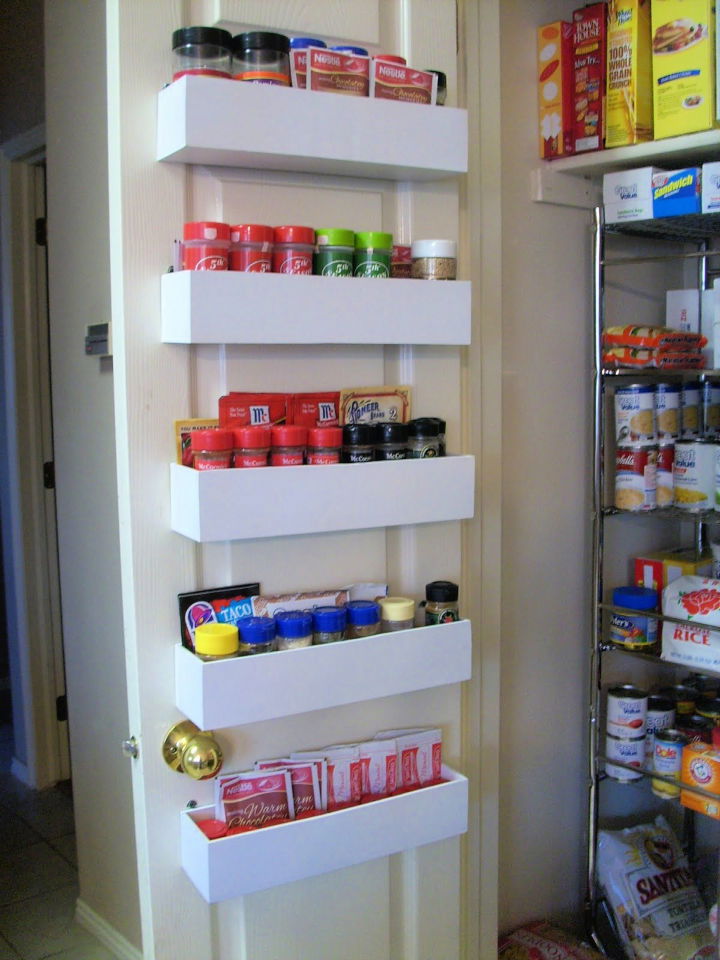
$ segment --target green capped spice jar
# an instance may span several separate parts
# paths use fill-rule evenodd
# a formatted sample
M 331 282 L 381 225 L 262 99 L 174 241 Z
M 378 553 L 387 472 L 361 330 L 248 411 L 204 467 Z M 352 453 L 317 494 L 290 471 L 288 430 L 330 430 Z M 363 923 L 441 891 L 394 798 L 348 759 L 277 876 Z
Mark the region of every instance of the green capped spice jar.
M 316 245 L 313 263 L 313 273 L 317 275 L 347 277 L 353 277 L 355 235 L 353 231 L 342 229 L 321 229 L 316 231 Z
M 355 277 L 382 278 L 388 278 L 390 274 L 392 254 L 392 234 L 383 232 L 370 231 L 355 234 L 354 273 Z

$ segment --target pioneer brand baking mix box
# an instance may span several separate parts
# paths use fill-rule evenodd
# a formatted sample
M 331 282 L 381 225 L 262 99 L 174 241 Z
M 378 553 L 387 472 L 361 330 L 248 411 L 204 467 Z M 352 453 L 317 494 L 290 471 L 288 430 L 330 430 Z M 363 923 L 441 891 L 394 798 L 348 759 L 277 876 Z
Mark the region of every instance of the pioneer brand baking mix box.
M 573 73 L 574 107 L 574 134 L 575 152 L 585 152 L 602 148 L 604 141 L 604 108 L 606 77 L 606 55 L 607 51 L 606 26 L 607 5 L 603 2 L 590 4 L 573 12 Z
M 547 159 L 574 153 L 573 130 L 574 120 L 572 91 L 573 67 L 573 24 L 568 21 L 556 21 L 538 28 L 537 39 L 538 113 L 540 157 Z
M 651 140 L 653 114 L 650 0 L 609 0 L 608 6 L 605 147 L 609 148 Z
M 654 137 L 658 139 L 701 131 L 712 127 L 715 121 L 715 0 L 652 0 L 651 14 L 652 26 L 654 120 Z

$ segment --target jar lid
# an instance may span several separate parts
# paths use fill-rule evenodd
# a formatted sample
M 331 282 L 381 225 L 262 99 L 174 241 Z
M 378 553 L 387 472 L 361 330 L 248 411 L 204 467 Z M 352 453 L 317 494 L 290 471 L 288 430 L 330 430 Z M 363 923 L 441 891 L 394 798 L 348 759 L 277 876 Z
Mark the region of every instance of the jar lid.
M 230 226 L 225 223 L 209 221 L 199 221 L 197 222 L 185 222 L 183 230 L 183 240 L 213 240 L 230 241 Z
M 404 57 L 397 55 L 393 55 L 381 54 L 373 57 L 373 60 L 391 63 L 401 65 L 407 65 L 407 61 Z
M 195 451 L 208 450 L 219 451 L 232 449 L 233 443 L 233 431 L 221 428 L 208 428 L 194 431 L 190 434 L 191 445 L 191 450 Z
M 303 49 L 312 46 L 326 48 L 327 46 L 325 42 L 317 38 L 305 37 L 294 37 L 290 39 L 290 49 Z
M 217 839 L 226 835 L 229 829 L 227 822 L 214 819 L 197 821 L 197 825 L 209 840 Z
M 277 635 L 283 637 L 294 638 L 306 636 L 312 632 L 312 613 L 309 611 L 279 611 L 274 615 Z
M 182 46 L 194 44 L 210 44 L 230 49 L 232 42 L 232 34 L 224 29 L 201 26 L 193 26 L 176 29 L 172 35 L 172 48 L 175 49 Z
M 430 257 L 438 257 L 455 259 L 457 255 L 457 245 L 456 241 L 448 239 L 422 239 L 414 240 L 411 245 L 412 259 Z
M 313 629 L 317 632 L 336 632 L 344 630 L 347 622 L 347 615 L 345 607 L 329 606 L 321 606 L 314 609 L 312 614 L 313 620 Z
M 415 602 L 413 599 L 404 597 L 386 597 L 379 600 L 382 613 L 382 619 L 391 621 L 398 620 L 402 621 L 409 620 L 414 620 L 415 610 Z
M 376 442 L 381 443 L 403 443 L 407 442 L 409 433 L 407 423 L 393 422 L 380 422 L 373 425 L 376 432 Z
M 274 639 L 276 630 L 274 619 L 270 617 L 249 617 L 238 620 L 238 627 L 243 644 L 249 645 L 262 644 L 270 642 Z
M 308 445 L 315 447 L 341 447 L 343 438 L 343 431 L 341 427 L 337 426 L 327 426 L 323 427 L 308 428 Z
M 238 651 L 238 629 L 234 624 L 213 622 L 199 625 L 195 630 L 194 637 L 195 651 L 200 654 L 222 656 L 231 654 Z
M 369 56 L 369 53 L 367 49 L 358 46 L 344 45 L 337 45 L 330 48 L 333 51 L 352 54 L 362 56 Z
M 407 423 L 409 436 L 414 437 L 423 437 L 430 438 L 437 437 L 440 432 L 439 425 L 436 418 L 416 418 Z
M 354 424 L 347 424 L 343 426 L 343 445 L 361 445 L 372 444 L 376 442 L 377 432 L 374 424 L 360 423 Z
M 380 607 L 377 602 L 368 600 L 358 600 L 354 601 L 349 601 L 346 605 L 347 617 L 350 624 L 357 626 L 369 625 L 378 622 L 380 618 Z
M 624 586 L 613 589 L 613 604 L 615 605 L 638 610 L 653 610 L 657 608 L 658 596 L 656 590 L 650 588 L 633 586 Z
M 265 225 L 255 224 L 239 224 L 230 226 L 230 238 L 233 243 L 243 242 L 266 243 L 272 243 L 274 238 L 274 232 L 273 227 Z
M 300 425 L 279 425 L 271 427 L 271 438 L 273 446 L 305 446 L 307 441 L 307 427 Z
M 234 439 L 234 444 L 235 448 L 256 449 L 268 448 L 270 446 L 271 434 L 271 427 L 268 425 L 256 425 L 237 428 L 233 431 Z
M 288 37 L 284 35 L 272 32 L 254 31 L 256 32 L 248 32 L 237 35 L 232 39 L 232 48 L 234 53 L 238 53 L 245 50 L 262 49 L 268 49 L 287 54 L 290 49 L 290 41 Z
M 453 602 L 458 600 L 459 589 L 457 584 L 447 581 L 439 580 L 426 584 L 425 593 L 426 591 L 426 600 L 438 602 Z
M 445 434 L 446 430 L 446 422 L 444 419 L 437 417 L 431 417 L 427 419 L 433 420 L 437 422 L 440 434 Z
M 355 234 L 355 249 L 371 249 L 392 250 L 392 233 L 373 231 L 367 231 L 361 232 Z
M 315 232 L 313 228 L 295 225 L 282 225 L 274 228 L 274 243 L 294 243 L 315 244 Z
M 437 84 L 437 90 L 439 94 L 443 90 L 447 91 L 447 76 L 443 71 L 427 68 L 426 67 L 425 72 L 434 74 L 438 77 Z
M 714 698 L 712 699 L 700 699 L 696 705 L 696 713 L 702 716 L 720 716 L 720 699 Z
M 353 231 L 339 228 L 330 228 L 328 229 L 321 229 L 316 231 L 316 241 L 318 246 L 331 245 L 345 246 L 354 247 L 355 235 Z

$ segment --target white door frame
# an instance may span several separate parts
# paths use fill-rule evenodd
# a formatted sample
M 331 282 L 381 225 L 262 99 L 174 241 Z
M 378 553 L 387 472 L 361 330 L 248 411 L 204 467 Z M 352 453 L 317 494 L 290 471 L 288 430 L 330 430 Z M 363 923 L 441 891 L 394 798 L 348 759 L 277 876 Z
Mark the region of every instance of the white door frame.
M 45 275 L 39 268 L 34 230 L 36 214 L 36 168 L 45 158 L 45 128 L 41 125 L 0 145 L 0 281 L 3 334 L 0 346 L 0 386 L 3 402 L 0 430 L 0 513 L 2 524 L 15 752 L 11 772 L 33 788 L 44 788 L 70 776 L 67 725 L 57 721 L 56 697 L 64 691 L 54 499 L 54 493 L 43 487 L 43 463 L 49 458 L 50 428 L 47 344 L 36 334 L 43 319 Z

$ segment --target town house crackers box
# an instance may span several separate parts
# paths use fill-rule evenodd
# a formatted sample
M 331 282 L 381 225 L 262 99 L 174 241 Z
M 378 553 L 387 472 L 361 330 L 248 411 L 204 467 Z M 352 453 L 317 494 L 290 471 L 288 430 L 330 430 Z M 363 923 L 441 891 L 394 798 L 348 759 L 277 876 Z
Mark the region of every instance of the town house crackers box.
M 606 57 L 607 49 L 606 26 L 607 5 L 603 2 L 590 4 L 573 12 L 574 143 L 576 153 L 602 149 L 604 141 L 604 107 L 606 76 Z
M 650 0 L 608 0 L 608 26 L 605 143 L 606 148 L 628 145 L 652 139 L 653 113 Z
M 537 43 L 538 109 L 540 157 L 545 159 L 568 155 L 574 152 L 573 135 L 574 120 L 572 91 L 573 75 L 573 24 L 568 21 L 556 21 L 537 28 Z
M 713 126 L 715 119 L 715 0 L 652 0 L 653 97 L 654 101 L 654 135 L 656 139 L 702 131 Z

